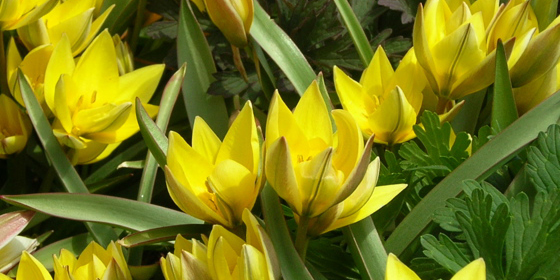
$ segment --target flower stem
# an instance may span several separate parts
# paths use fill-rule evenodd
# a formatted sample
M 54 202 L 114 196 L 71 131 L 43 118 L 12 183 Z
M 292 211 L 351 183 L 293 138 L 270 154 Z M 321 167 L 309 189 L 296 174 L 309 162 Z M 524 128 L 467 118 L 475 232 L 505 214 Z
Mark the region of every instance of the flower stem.
M 305 261 L 307 248 L 309 240 L 307 233 L 309 224 L 309 217 L 305 216 L 300 216 L 298 227 L 296 232 L 295 247 L 302 260 Z
M 10 95 L 7 77 L 7 73 L 6 56 L 5 52 L 4 35 L 4 31 L 0 29 L 0 88 L 1 92 Z

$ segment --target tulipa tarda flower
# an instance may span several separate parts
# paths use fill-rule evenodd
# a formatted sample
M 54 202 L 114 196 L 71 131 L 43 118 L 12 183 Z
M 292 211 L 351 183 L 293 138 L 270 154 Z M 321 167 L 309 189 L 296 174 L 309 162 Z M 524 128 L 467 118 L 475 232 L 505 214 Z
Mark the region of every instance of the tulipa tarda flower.
M 0 94 L 0 158 L 6 158 L 10 155 L 20 152 L 25 148 L 28 138 L 31 132 L 31 124 L 27 115 L 23 113 L 17 104 L 9 97 L 3 94 Z
M 296 248 L 300 249 L 297 241 L 307 238 L 307 228 L 310 235 L 315 235 L 356 222 L 370 215 L 397 195 L 406 185 L 387 186 L 386 198 L 377 201 L 376 195 L 383 192 L 373 191 L 377 180 L 379 161 L 369 162 L 372 141 L 371 136 L 364 148 L 363 137 L 358 125 L 346 110 L 333 110 L 332 115 L 337 127 L 337 134 L 333 133 L 330 117 L 325 103 L 321 96 L 317 83 L 314 81 L 302 96 L 293 113 L 288 108 L 277 93 L 273 97 L 268 115 L 266 131 L 266 151 L 265 172 L 269 183 L 274 189 L 288 204 L 295 214 L 303 233 L 296 240 Z
M 192 0 L 201 11 L 206 11 L 215 25 L 219 28 L 231 44 L 239 48 L 245 47 L 248 43 L 249 31 L 252 24 L 254 13 L 253 1 L 249 0 Z
M 120 245 L 112 242 L 108 245 L 107 249 L 105 249 L 95 242 L 91 242 L 82 252 L 77 259 L 69 250 L 62 249 L 59 256 L 53 255 L 54 263 L 55 279 L 66 280 L 74 279 L 91 280 L 101 279 L 118 280 L 133 280 Z
M 442 99 L 455 100 L 483 89 L 490 85 L 494 81 L 495 57 L 495 50 L 487 54 L 485 19 L 482 11 L 472 13 L 467 4 L 458 5 L 457 9 L 452 11 L 445 0 L 427 0 L 425 7 L 419 5 L 413 32 L 413 40 L 414 48 L 419 64 L 425 69 L 427 78 L 434 92 Z
M 58 0 L 27 0 L 23 1 L 19 0 L 0 0 L 0 30 L 12 30 L 26 25 L 35 21 L 47 13 L 57 5 Z
M 389 254 L 387 261 L 386 273 L 385 280 L 421 280 L 416 273 L 409 268 L 404 264 L 393 254 Z M 486 269 L 484 260 L 481 258 L 478 259 L 473 261 L 466 266 L 457 272 L 450 280 L 486 280 Z
M 21 257 L 15 279 L 20 280 L 54 280 L 50 274 L 46 268 L 34 257 L 26 251 L 21 252 Z M 0 273 L 0 280 L 12 280 L 12 278 Z
M 116 53 L 112 38 L 107 31 L 103 31 L 85 51 L 76 64 L 73 58 L 69 40 L 65 35 L 55 48 L 47 66 L 44 86 L 45 100 L 48 106 L 56 117 L 53 127 L 54 134 L 62 144 L 77 151 L 77 163 L 87 163 L 98 160 L 106 156 L 119 143 L 136 133 L 139 129 L 133 107 L 135 97 L 139 97 L 151 117 L 157 115 L 158 107 L 147 103 L 153 94 L 156 88 L 164 68 L 164 64 L 148 66 L 123 75 L 119 76 Z
M 241 224 L 243 209 L 252 209 L 260 190 L 259 176 L 260 148 L 256 125 L 251 104 L 247 103 L 234 121 L 222 142 L 201 118 L 196 118 L 193 129 L 192 146 L 186 143 L 180 135 L 170 131 L 167 164 L 165 171 L 168 190 L 175 203 L 186 213 L 209 223 L 220 224 L 229 228 L 234 228 Z
M 45 44 L 52 44 L 54 47 L 62 38 L 62 34 L 66 34 L 70 42 L 73 55 L 77 55 L 83 51 L 90 43 L 100 30 L 105 20 L 111 11 L 113 7 L 108 8 L 105 12 L 98 17 L 94 18 L 95 4 L 96 0 L 68 0 L 60 3 L 47 14 L 35 21 L 18 29 L 18 34 L 25 46 L 30 50 Z
M 175 253 L 168 253 L 166 258 L 161 257 L 161 268 L 166 280 L 205 279 L 280 279 L 280 268 L 272 244 L 265 231 L 247 208 L 243 213 L 243 221 L 246 226 L 246 239 L 244 240 L 219 225 L 214 225 L 206 245 L 195 239 L 187 240 L 178 234 L 175 243 Z
M 375 142 L 387 145 L 391 145 L 408 141 L 416 136 L 412 128 L 416 123 L 417 117 L 425 105 L 429 109 L 435 109 L 439 98 L 433 94 L 425 77 L 423 69 L 418 65 L 413 48 L 406 54 L 395 71 L 393 69 L 382 47 L 378 47 L 368 67 L 363 73 L 359 83 L 355 81 L 335 66 L 334 71 L 334 79 L 337 92 L 342 104 L 343 108 L 351 114 L 359 125 L 363 134 L 367 137 L 375 134 Z M 442 121 L 447 120 L 454 116 L 460 107 L 460 104 L 446 109 L 440 117 Z M 428 96 L 424 105 L 423 100 L 424 96 Z M 433 106 L 427 103 L 435 103 Z

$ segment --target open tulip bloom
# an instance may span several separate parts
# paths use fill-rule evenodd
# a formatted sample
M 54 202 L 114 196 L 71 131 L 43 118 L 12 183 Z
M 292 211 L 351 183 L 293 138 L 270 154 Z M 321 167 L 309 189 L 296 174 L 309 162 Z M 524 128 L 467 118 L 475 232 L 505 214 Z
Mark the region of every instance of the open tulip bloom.
M 304 229 L 305 235 L 315 236 L 356 222 L 368 216 L 387 203 L 405 188 L 404 184 L 385 186 L 375 188 L 379 170 L 379 160 L 369 163 L 372 141 L 371 137 L 364 148 L 363 137 L 357 124 L 348 112 L 341 110 L 332 110 L 332 116 L 337 126 L 337 132 L 333 133 L 332 123 L 325 103 L 321 96 L 317 83 L 313 82 L 302 96 L 293 113 L 288 108 L 277 93 L 273 97 L 268 116 L 266 130 L 266 151 L 265 172 L 269 183 L 274 189 L 289 205 L 299 222 L 299 227 Z
M 148 66 L 120 76 L 117 62 L 117 58 L 113 40 L 107 31 L 103 31 L 85 51 L 76 64 L 73 57 L 69 40 L 65 34 L 55 48 L 46 69 L 44 89 L 46 103 L 56 117 L 53 127 L 54 133 L 62 144 L 76 151 L 76 163 L 90 163 L 106 157 L 118 144 L 136 133 L 139 129 L 134 110 L 134 99 L 138 96 L 151 117 L 157 115 L 158 107 L 147 103 L 154 93 L 164 69 L 164 64 Z
M 193 126 L 192 146 L 186 143 L 180 135 L 174 132 L 169 133 L 169 144 L 167 162 L 165 169 L 168 190 L 173 200 L 183 211 L 192 216 L 213 224 L 220 224 L 229 228 L 234 228 L 240 225 L 244 208 L 252 209 L 260 190 L 259 175 L 260 147 L 258 134 L 251 104 L 247 103 L 234 121 L 222 142 L 202 119 L 197 117 Z

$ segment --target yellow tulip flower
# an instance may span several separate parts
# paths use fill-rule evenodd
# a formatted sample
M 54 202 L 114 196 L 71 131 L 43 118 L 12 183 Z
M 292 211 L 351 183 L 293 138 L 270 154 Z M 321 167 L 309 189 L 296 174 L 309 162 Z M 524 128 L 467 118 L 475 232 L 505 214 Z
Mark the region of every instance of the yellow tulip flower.
M 498 38 L 505 42 L 515 37 L 515 43 L 508 61 L 508 66 L 510 70 L 510 75 L 513 87 L 520 87 L 527 84 L 548 72 L 555 66 L 560 58 L 560 47 L 557 43 L 560 39 L 560 17 L 553 22 L 544 30 L 539 30 L 538 25 L 538 21 L 531 6 L 530 1 L 522 0 L 511 0 L 496 15 L 494 20 L 488 31 L 488 51 L 495 49 Z
M 180 135 L 174 132 L 170 132 L 167 165 L 165 169 L 168 190 L 175 203 L 186 213 L 207 222 L 233 228 L 241 223 L 242 213 L 245 208 L 252 209 L 260 190 L 259 176 L 260 148 L 256 125 L 251 104 L 247 103 L 236 118 L 222 142 L 202 119 L 197 117 L 194 124 L 192 138 L 192 146 L 186 143 Z
M 352 223 L 371 214 L 379 207 L 374 203 L 368 203 L 377 177 L 376 163 L 369 163 L 372 140 L 364 147 L 362 134 L 357 123 L 346 110 L 332 110 L 332 116 L 336 123 L 338 132 L 333 134 L 332 125 L 326 105 L 320 94 L 318 84 L 314 81 L 302 96 L 293 113 L 288 108 L 276 92 L 271 103 L 267 121 L 265 170 L 268 181 L 281 198 L 285 199 L 298 218 L 312 223 L 314 228 L 328 228 L 337 220 L 347 215 L 348 219 L 337 227 Z M 403 189 L 404 185 L 394 188 L 393 197 Z M 318 216 L 318 221 L 308 220 Z M 331 217 L 319 217 L 324 214 Z M 341 211 L 333 211 L 333 207 Z
M 0 94 L 0 158 L 7 158 L 9 155 L 17 153 L 21 151 L 25 148 L 28 138 L 31 132 L 31 124 L 27 115 L 25 115 L 14 101 L 4 94 Z
M 485 18 L 481 11 L 472 14 L 467 4 L 459 5 L 456 10 L 451 10 L 449 6 L 445 0 L 428 0 L 424 6 L 419 5 L 413 32 L 413 42 L 416 56 L 420 65 L 425 69 L 427 78 L 434 92 L 441 98 L 455 100 L 483 89 L 490 85 L 494 81 L 495 57 L 495 50 L 487 54 Z
M 62 34 L 66 34 L 70 42 L 73 55 L 77 55 L 83 51 L 90 43 L 100 30 L 106 18 L 107 18 L 113 7 L 111 7 L 98 17 L 94 18 L 94 13 L 96 5 L 96 0 L 67 0 L 58 5 L 47 14 L 36 21 L 25 26 L 18 28 L 18 34 L 25 46 L 30 50 L 45 44 L 51 44 L 55 47 L 62 38 Z
M 389 254 L 387 261 L 386 273 L 385 280 L 420 280 L 417 274 L 400 261 L 395 255 Z M 450 280 L 486 280 L 486 269 L 484 260 L 481 257 L 466 266 L 457 272 Z
M 57 4 L 59 0 L 24 0 L 26 1 L 18 0 L 0 0 L 0 30 L 12 30 L 26 25 L 35 21 L 53 9 Z
M 206 11 L 209 15 L 212 21 L 222 32 L 230 43 L 237 47 L 241 48 L 246 46 L 248 42 L 249 31 L 252 24 L 254 13 L 253 0 L 192 0 L 201 11 Z
M 123 75 L 119 76 L 116 54 L 112 39 L 107 30 L 103 31 L 85 51 L 76 64 L 73 58 L 69 40 L 65 35 L 55 48 L 47 66 L 44 86 L 45 100 L 48 106 L 56 117 L 53 127 L 54 133 L 61 143 L 73 149 L 79 150 L 94 147 L 104 151 L 107 145 L 119 143 L 136 133 L 139 129 L 133 107 L 135 98 L 139 97 L 150 115 L 154 117 L 158 110 L 157 106 L 147 104 L 154 92 L 164 69 L 164 64 L 145 67 Z
M 133 280 L 120 245 L 112 242 L 108 245 L 107 249 L 105 249 L 95 242 L 91 242 L 83 251 L 77 259 L 73 253 L 65 249 L 61 249 L 60 256 L 53 255 L 54 262 L 55 280 L 68 280 L 72 279 L 91 280 L 99 279 L 118 280 Z
M 265 231 L 247 208 L 243 213 L 243 221 L 247 228 L 245 241 L 220 225 L 214 225 L 206 245 L 195 239 L 187 240 L 179 235 L 175 242 L 175 250 L 173 254 L 169 253 L 166 258 L 161 257 L 161 268 L 166 280 L 201 279 L 280 279 L 280 268 L 272 244 Z
M 362 133 L 367 137 L 375 134 L 374 142 L 390 145 L 407 141 L 415 137 L 412 127 L 416 122 L 417 117 L 422 105 L 422 91 L 425 85 L 420 77 L 424 75 L 422 69 L 416 66 L 414 53 L 410 51 L 401 62 L 398 68 L 394 71 L 382 47 L 378 47 L 368 67 L 363 73 L 359 83 L 353 80 L 337 67 L 334 67 L 334 79 L 337 93 L 345 110 L 351 113 L 361 129 Z
M 24 75 L 47 116 L 52 114 L 45 101 L 44 94 L 44 84 L 45 72 L 50 58 L 54 49 L 52 45 L 43 45 L 32 50 L 22 59 L 13 38 L 10 41 L 8 48 L 7 61 L 7 78 L 10 90 L 14 98 L 20 105 L 25 106 L 19 86 L 17 86 L 17 70 L 21 69 Z

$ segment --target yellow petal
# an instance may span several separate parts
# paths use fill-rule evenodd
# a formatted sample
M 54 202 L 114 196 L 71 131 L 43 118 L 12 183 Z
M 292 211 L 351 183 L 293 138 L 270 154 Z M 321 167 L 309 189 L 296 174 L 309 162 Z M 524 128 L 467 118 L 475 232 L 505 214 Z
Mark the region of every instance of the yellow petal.
M 234 227 L 240 224 L 244 208 L 252 209 L 258 195 L 259 190 L 258 186 L 255 186 L 256 176 L 257 175 L 253 174 L 242 165 L 232 160 L 224 160 L 216 165 L 212 173 L 208 178 L 208 182 L 210 187 L 216 195 L 216 201 L 223 215 L 229 223 L 227 226 Z
M 387 84 L 394 73 L 394 71 L 391 65 L 383 48 L 379 46 L 376 51 L 369 65 L 362 75 L 360 82 L 366 92 L 371 95 L 382 96 L 385 91 Z
M 470 263 L 455 274 L 451 279 L 452 280 L 486 280 L 486 269 L 484 260 L 480 258 Z
M 81 110 L 74 114 L 74 129 L 78 129 L 83 137 L 103 143 L 109 144 L 119 142 L 111 137 L 104 137 L 106 136 L 105 132 L 113 132 L 119 129 L 127 120 L 132 108 L 132 103 L 128 102 L 117 105 L 113 104 L 106 104 L 100 107 L 85 110 Z
M 214 225 L 208 241 L 208 261 L 209 269 L 213 279 L 232 279 L 231 273 L 236 265 L 237 265 L 238 257 L 242 249 L 244 242 L 242 239 L 218 225 Z
M 277 91 L 275 92 L 270 105 L 266 126 L 266 136 L 265 138 L 267 151 L 271 147 L 273 143 L 281 137 L 285 137 L 285 141 L 289 143 L 291 152 L 294 158 L 301 156 L 304 158 L 308 157 L 310 147 L 305 135 L 299 126 L 293 114 L 283 101 Z M 294 164 L 297 160 L 293 159 Z
M 73 78 L 77 85 L 80 94 L 85 96 L 88 101 L 91 94 L 97 93 L 96 101 L 102 104 L 112 102 L 119 94 L 119 77 L 116 54 L 112 39 L 107 30 L 105 30 L 93 41 L 80 58 L 73 73 Z
M 49 108 L 54 112 L 56 107 L 55 100 L 55 88 L 62 74 L 72 74 L 75 68 L 74 60 L 72 54 L 70 44 L 67 36 L 63 35 L 61 40 L 54 49 L 50 60 L 49 61 L 45 74 L 44 93 L 46 102 Z
M 239 279 L 268 279 L 268 272 L 266 259 L 263 253 L 252 246 L 245 244 L 241 250 L 241 254 L 238 265 L 240 267 L 239 272 Z
M 20 262 L 16 277 L 18 279 L 50 280 L 53 280 L 49 273 L 43 265 L 36 259 L 26 251 L 23 251 Z
M 333 158 L 333 163 L 336 169 L 341 170 L 345 175 L 345 179 L 349 176 L 361 157 L 364 148 L 363 137 L 359 127 L 348 111 L 338 110 L 332 110 L 332 116 L 335 121 L 337 128 L 337 135 L 338 139 Z
M 257 172 L 260 157 L 259 153 L 260 149 L 258 136 L 251 103 L 247 102 L 229 129 L 225 137 L 216 157 L 216 164 L 227 159 L 231 159 L 241 164 L 254 174 L 258 173 Z
M 168 280 L 182 280 L 181 263 L 179 262 L 181 262 L 180 258 L 170 253 L 168 253 L 166 258 L 162 257 L 160 259 L 160 266 L 165 279 Z
M 134 102 L 126 120 L 120 127 L 119 129 L 113 131 L 109 131 L 97 132 L 95 137 L 107 139 L 106 142 L 113 142 L 111 143 L 121 142 L 127 139 L 139 131 L 138 122 L 136 118 L 135 109 L 136 103 Z M 144 108 L 147 112 L 150 117 L 153 118 L 156 116 L 159 110 L 159 106 L 148 104 L 142 104 Z
M 193 255 L 185 251 L 183 251 L 181 255 L 181 267 L 182 275 L 177 280 L 188 279 L 193 279 L 210 280 L 212 279 L 209 272 L 207 267 L 206 262 L 197 258 Z
M 43 86 L 44 87 L 45 72 L 51 56 L 54 49 L 52 45 L 44 45 L 35 48 L 28 53 L 19 66 L 27 78 L 34 91 L 35 95 L 42 106 L 46 106 L 45 101 Z M 15 87 L 15 95 L 17 100 L 23 104 L 23 101 L 19 87 Z
M 2 26 L 2 30 L 9 30 L 16 29 L 23 26 L 28 24 L 37 20 L 41 17 L 46 14 L 51 10 L 58 4 L 58 0 L 48 0 L 26 12 L 17 20 Z M 19 5 L 24 5 L 21 1 Z M 32 0 L 31 3 L 26 4 L 32 4 Z
M 197 7 L 201 12 L 205 12 L 206 9 L 205 8 L 204 1 L 202 0 L 191 0 Z
M 183 211 L 192 216 L 210 223 L 228 225 L 228 221 L 218 214 L 218 209 L 215 207 L 209 207 L 215 203 L 210 200 L 210 195 L 200 195 L 200 197 L 191 191 L 190 192 L 188 182 L 185 186 L 178 182 L 174 175 L 167 166 L 165 170 L 168 191 L 175 204 Z
M 416 112 L 420 112 L 422 105 L 423 97 L 422 93 L 428 84 L 424 71 L 417 61 L 414 50 L 410 49 L 399 64 L 386 90 L 390 91 L 398 85 L 401 88 L 407 99 Z
M 511 69 L 510 71 L 510 75 L 513 87 L 519 87 L 542 75 L 547 72 L 553 67 L 555 67 L 560 56 L 560 46 L 552 42 L 560 42 L 560 23 L 552 28 L 548 28 L 544 31 L 534 37 L 528 45 L 523 55 Z
M 169 141 L 167 162 L 169 168 L 177 179 L 182 184 L 189 184 L 193 188 L 190 190 L 197 194 L 207 192 L 207 188 L 205 184 L 207 178 L 212 172 L 214 167 L 212 163 L 208 161 L 196 151 L 188 145 L 180 135 L 172 131 L 169 134 Z
M 379 108 L 369 117 L 369 124 L 371 129 L 375 135 L 375 142 L 392 145 L 396 143 L 401 143 L 409 140 L 415 137 L 412 127 L 416 122 L 417 113 L 409 103 L 401 89 L 398 87 L 391 92 L 391 93 L 384 102 L 380 104 Z
M 390 253 L 387 260 L 387 264 L 385 280 L 421 280 L 416 273 L 415 273 L 398 259 L 396 256 Z
M 69 108 L 67 93 L 73 91 L 70 85 L 71 79 L 67 74 L 62 74 L 57 84 L 55 90 L 55 99 L 54 99 L 56 106 L 53 111 L 53 112 L 60 122 L 62 126 L 67 133 L 72 133 L 73 127 L 72 115 Z M 75 135 L 76 137 L 81 135 Z
M 73 52 L 85 41 L 89 34 L 93 17 L 94 8 L 92 7 L 71 18 L 68 18 L 58 24 L 54 25 L 50 24 L 48 31 L 53 44 L 56 45 L 62 36 L 62 34 L 66 34 L 69 38 L 73 54 L 78 54 Z
M 321 95 L 317 82 L 314 80 L 302 96 L 294 110 L 293 115 L 300 128 L 306 136 L 309 142 L 310 148 L 314 151 L 319 152 L 332 145 L 333 141 L 332 136 L 332 125 L 325 102 Z M 292 144 L 291 139 L 288 139 L 291 146 Z
M 438 34 L 442 33 L 432 30 L 432 32 L 427 32 L 426 30 L 430 25 L 425 23 L 424 16 L 424 10 L 422 5 L 419 5 L 416 18 L 414 23 L 413 34 L 413 42 L 415 54 L 420 65 L 425 69 L 426 77 L 430 85 L 434 92 L 439 92 L 440 90 L 439 86 L 436 80 L 435 74 L 436 68 L 428 40 L 428 34 Z M 428 22 L 431 17 L 427 17 Z M 433 26 L 437 29 L 437 24 Z
M 295 212 L 302 213 L 302 203 L 297 181 L 291 159 L 290 149 L 285 138 L 283 137 L 276 141 L 268 148 L 265 163 L 265 170 L 267 179 L 278 195 L 288 202 Z
M 14 86 L 16 82 L 17 76 L 17 70 L 22 60 L 14 40 L 12 36 L 9 42 L 6 61 L 7 79 L 11 93 L 15 92 L 14 91 Z M 21 101 L 16 99 L 18 103 L 23 104 L 22 99 Z
M 119 95 L 114 97 L 114 102 L 118 103 L 123 102 L 132 101 L 138 96 L 143 103 L 148 103 L 155 92 L 164 69 L 165 64 L 155 64 L 157 65 L 152 65 L 141 68 L 128 73 L 120 77 L 119 86 L 120 91 Z
M 80 54 L 91 42 L 99 32 L 100 31 L 103 24 L 113 9 L 115 5 L 111 5 L 111 6 L 107 8 L 104 12 L 95 19 L 91 25 L 89 32 L 86 38 L 82 41 L 81 45 L 76 46 L 73 50 L 73 54 L 76 55 Z M 96 14 L 98 13 L 98 9 L 96 9 Z
M 377 105 L 375 103 L 369 96 L 362 91 L 362 86 L 348 76 L 336 66 L 334 68 L 334 81 L 337 94 L 344 109 L 351 113 L 353 117 L 359 125 L 364 132 L 369 122 L 367 121 L 369 113 L 374 111 Z M 366 135 L 368 138 L 370 135 Z
M 192 136 L 192 147 L 210 163 L 215 163 L 217 154 L 220 147 L 222 143 L 220 140 L 204 120 L 197 115 L 194 122 Z

